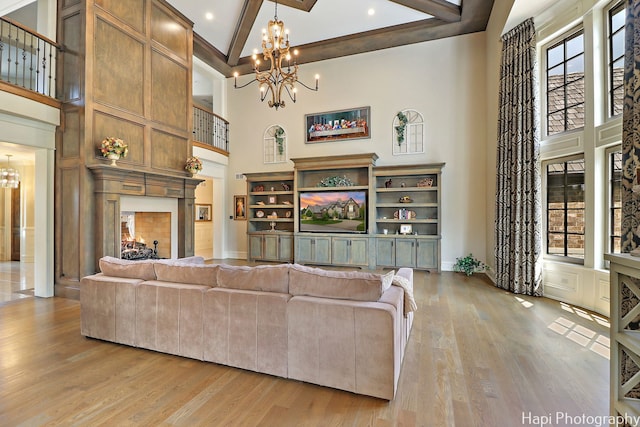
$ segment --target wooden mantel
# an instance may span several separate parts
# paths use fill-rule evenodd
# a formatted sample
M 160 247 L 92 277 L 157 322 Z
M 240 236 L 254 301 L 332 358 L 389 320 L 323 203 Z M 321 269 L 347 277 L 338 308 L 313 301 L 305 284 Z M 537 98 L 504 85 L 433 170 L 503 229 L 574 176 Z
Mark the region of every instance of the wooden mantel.
M 98 271 L 98 260 L 104 256 L 120 257 L 120 196 L 143 196 L 173 198 L 178 199 L 178 257 L 193 256 L 194 250 L 195 187 L 203 180 L 182 175 L 172 174 L 164 174 L 126 169 L 115 166 L 101 164 L 88 166 L 94 177 L 95 211 L 95 255 L 96 271 Z

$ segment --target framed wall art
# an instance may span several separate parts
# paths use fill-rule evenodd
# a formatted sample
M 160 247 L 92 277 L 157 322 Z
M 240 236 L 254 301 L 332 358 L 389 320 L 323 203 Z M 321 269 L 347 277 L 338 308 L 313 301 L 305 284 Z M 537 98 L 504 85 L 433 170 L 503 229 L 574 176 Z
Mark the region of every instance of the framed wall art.
M 195 204 L 195 221 L 212 221 L 211 212 L 212 205 L 210 204 Z
M 305 115 L 306 143 L 315 143 L 339 141 L 357 139 L 370 138 L 370 107 L 360 107 L 351 109 L 341 110 Z
M 235 206 L 234 215 L 234 220 L 246 220 L 246 195 L 234 195 L 234 208 Z

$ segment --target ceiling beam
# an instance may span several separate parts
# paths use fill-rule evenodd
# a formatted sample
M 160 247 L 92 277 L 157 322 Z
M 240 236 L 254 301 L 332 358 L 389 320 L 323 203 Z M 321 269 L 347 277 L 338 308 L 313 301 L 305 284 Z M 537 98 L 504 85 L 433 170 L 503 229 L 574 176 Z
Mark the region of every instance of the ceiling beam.
M 461 7 L 443 0 L 390 0 L 393 2 L 433 16 L 441 20 L 448 22 L 456 22 L 461 20 Z
M 234 33 L 229 50 L 228 59 L 228 64 L 233 67 L 237 64 L 244 46 L 249 36 L 250 31 L 256 19 L 261 6 L 264 0 L 245 0 L 245 1 L 238 25 Z
M 279 5 L 283 5 L 300 10 L 307 12 L 310 12 L 317 0 L 279 0 L 278 3 Z M 269 0 L 273 2 L 275 0 Z
M 193 55 L 195 56 L 225 76 L 230 76 L 232 72 L 230 67 L 227 63 L 227 57 L 213 46 L 201 36 L 195 32 L 193 34 Z
M 462 22 L 449 23 L 433 18 L 394 26 L 345 36 L 308 44 L 296 46 L 300 51 L 298 59 L 299 64 L 308 63 L 395 47 L 464 34 L 484 30 L 474 25 L 467 25 Z M 239 60 L 237 65 L 231 69 L 232 73 L 237 71 L 240 75 L 253 73 L 253 62 L 250 57 L 244 57 Z M 226 75 L 230 77 L 231 73 Z

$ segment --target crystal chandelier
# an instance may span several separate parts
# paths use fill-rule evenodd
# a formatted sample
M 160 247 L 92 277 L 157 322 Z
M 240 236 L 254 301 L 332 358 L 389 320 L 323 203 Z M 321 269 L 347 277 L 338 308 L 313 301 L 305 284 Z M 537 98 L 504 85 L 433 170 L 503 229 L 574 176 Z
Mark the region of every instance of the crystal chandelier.
M 315 88 L 310 87 L 298 80 L 297 72 L 298 68 L 295 57 L 299 53 L 297 49 L 293 49 L 293 59 L 290 52 L 289 31 L 285 30 L 283 21 L 278 20 L 277 13 L 277 0 L 275 0 L 275 10 L 274 19 L 269 21 L 267 29 L 262 29 L 262 45 L 264 62 L 269 61 L 269 70 L 260 71 L 260 61 L 257 50 L 253 54 L 255 79 L 241 86 L 237 85 L 238 72 L 234 72 L 234 89 L 243 88 L 256 81 L 260 84 L 260 98 L 262 102 L 270 95 L 268 105 L 277 109 L 285 106 L 285 101 L 282 97 L 284 91 L 295 104 L 297 89 L 294 84 L 299 83 L 306 88 L 313 91 L 318 91 L 319 76 L 315 75 Z
M 7 155 L 7 167 L 0 169 L 0 187 L 5 188 L 18 188 L 20 183 L 20 178 L 19 173 L 17 170 L 10 167 L 10 158 L 12 155 Z

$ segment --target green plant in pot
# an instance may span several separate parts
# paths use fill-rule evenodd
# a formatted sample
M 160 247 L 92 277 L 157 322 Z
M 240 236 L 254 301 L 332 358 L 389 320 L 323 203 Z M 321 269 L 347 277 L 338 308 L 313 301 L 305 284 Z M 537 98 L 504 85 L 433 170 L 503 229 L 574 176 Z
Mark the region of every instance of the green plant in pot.
M 458 272 L 464 272 L 467 276 L 471 276 L 475 272 L 483 272 L 489 269 L 489 266 L 477 259 L 470 253 L 470 254 L 464 257 L 456 258 L 456 262 L 453 267 L 453 271 Z

